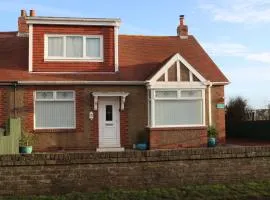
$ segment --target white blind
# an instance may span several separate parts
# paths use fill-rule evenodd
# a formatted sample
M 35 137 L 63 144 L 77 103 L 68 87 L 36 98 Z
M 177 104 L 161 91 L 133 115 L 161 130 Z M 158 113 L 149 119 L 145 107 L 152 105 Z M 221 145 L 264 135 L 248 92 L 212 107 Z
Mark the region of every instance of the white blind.
M 202 101 L 201 99 L 199 100 L 156 100 L 155 103 L 155 124 L 158 125 L 190 125 L 194 124 L 195 125 L 202 124 L 203 122 L 203 112 Z
M 66 56 L 69 57 L 83 57 L 83 37 L 77 36 L 69 36 L 67 37 L 66 38 Z
M 63 56 L 63 38 L 61 37 L 49 37 L 48 40 L 48 56 Z
M 98 38 L 87 38 L 86 41 L 86 56 L 89 57 L 100 57 L 100 39 Z
M 74 116 L 75 116 L 74 109 L 74 101 L 36 101 L 35 110 L 36 124 L 36 128 L 73 128 L 75 127 L 75 123 Z

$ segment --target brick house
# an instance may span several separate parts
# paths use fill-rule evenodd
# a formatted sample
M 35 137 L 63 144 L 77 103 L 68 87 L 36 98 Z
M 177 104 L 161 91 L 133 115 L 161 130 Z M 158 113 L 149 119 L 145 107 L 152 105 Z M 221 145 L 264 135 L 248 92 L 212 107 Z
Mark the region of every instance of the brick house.
M 192 35 L 188 35 L 188 27 L 184 23 L 184 16 L 180 16 L 180 22 L 175 36 L 153 36 L 119 35 L 120 20 L 104 18 L 82 18 L 46 17 L 36 16 L 35 11 L 31 9 L 29 17 L 26 11 L 22 10 L 18 22 L 18 32 L 0 32 L 0 106 L 1 114 L 0 123 L 2 127 L 9 117 L 21 117 L 24 130 L 35 133 L 40 141 L 36 144 L 35 151 L 74 150 L 120 151 L 130 149 L 142 138 L 148 141 L 151 149 L 206 146 L 207 140 L 206 131 L 208 125 L 215 125 L 219 133 L 218 138 L 221 143 L 225 143 L 225 124 L 224 109 L 217 108 L 217 104 L 224 104 L 224 86 L 229 82 Z

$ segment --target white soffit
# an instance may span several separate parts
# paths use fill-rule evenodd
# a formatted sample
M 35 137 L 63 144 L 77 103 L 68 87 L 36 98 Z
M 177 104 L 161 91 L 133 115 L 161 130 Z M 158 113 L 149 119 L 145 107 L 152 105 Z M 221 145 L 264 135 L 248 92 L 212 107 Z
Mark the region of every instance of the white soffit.
M 118 18 L 82 18 L 62 17 L 26 17 L 26 23 L 29 24 L 43 24 L 62 25 L 76 25 L 89 26 L 87 25 L 96 26 L 120 26 L 121 20 Z

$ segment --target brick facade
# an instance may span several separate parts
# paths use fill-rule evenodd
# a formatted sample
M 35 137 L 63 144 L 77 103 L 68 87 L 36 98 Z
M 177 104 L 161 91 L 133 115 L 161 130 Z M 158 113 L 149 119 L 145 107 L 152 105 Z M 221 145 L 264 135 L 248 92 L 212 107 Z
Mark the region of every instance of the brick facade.
M 217 104 L 224 104 L 224 86 L 213 86 L 212 89 L 212 120 L 213 124 L 216 128 L 218 132 L 218 142 L 222 144 L 225 144 L 226 142 L 225 121 L 225 109 L 223 109 L 217 108 Z
M 36 151 L 74 150 L 95 150 L 98 146 L 99 130 L 98 121 L 98 111 L 94 111 L 94 99 L 91 92 L 126 92 L 130 93 L 125 102 L 125 109 L 120 112 L 120 128 L 121 146 L 131 150 L 133 144 L 138 142 L 141 135 L 149 138 L 150 149 L 182 148 L 187 147 L 199 147 L 206 146 L 207 140 L 207 135 L 206 131 L 207 127 L 169 128 L 156 128 L 146 129 L 147 123 L 147 113 L 146 88 L 143 86 L 37 86 L 33 87 L 19 86 L 16 89 L 16 115 L 22 118 L 24 130 L 34 132 L 38 137 L 38 142 L 35 147 Z M 33 130 L 34 126 L 33 122 L 34 116 L 33 92 L 36 90 L 75 90 L 76 94 L 76 129 L 68 130 Z M 224 88 L 223 86 L 212 87 L 212 120 L 219 133 L 218 138 L 219 143 L 225 143 L 225 114 L 224 109 L 217 109 L 215 104 L 223 102 Z M 14 117 L 14 90 L 13 86 L 1 87 L 0 93 L 1 99 L 0 109 L 2 114 L 0 119 L 1 127 L 4 127 L 6 121 L 9 116 Z M 205 109 L 206 119 L 206 124 L 209 124 L 208 107 L 208 89 L 206 89 L 206 105 Z M 94 120 L 89 120 L 89 114 L 91 110 L 94 114 Z
M 188 128 L 149 128 L 150 141 L 149 141 L 151 150 L 152 149 L 173 149 L 177 148 L 194 147 L 205 147 L 207 144 L 207 128 L 205 127 L 190 127 Z
M 124 111 L 120 111 L 120 136 L 121 146 L 130 149 L 137 141 L 137 135 L 140 133 L 146 134 L 145 128 L 147 124 L 147 115 L 146 90 L 144 86 L 64 86 L 21 86 L 17 88 L 16 94 L 16 104 L 17 116 L 22 118 L 22 126 L 25 131 L 32 132 L 37 135 L 38 141 L 34 148 L 37 151 L 48 151 L 71 150 L 97 150 L 99 140 L 98 111 L 94 111 L 94 99 L 91 93 L 99 91 L 106 92 L 127 92 L 130 94 L 126 99 Z M 74 90 L 76 94 L 76 129 L 65 129 L 61 130 L 51 129 L 34 130 L 34 99 L 33 93 L 37 90 Z M 4 110 L 5 115 L 1 115 L 2 125 L 6 122 L 8 116 L 13 116 L 13 91 L 12 87 L 7 87 L 7 88 L 0 90 L 0 93 L 3 97 L 0 109 Z M 91 110 L 94 114 L 94 120 L 89 120 L 89 114 Z M 5 98 L 9 96 L 11 98 Z
M 0 114 L 1 112 L 0 119 L 0 126 L 3 127 L 4 127 L 6 122 L 8 118 L 8 115 L 9 111 L 8 113 L 9 102 L 7 88 L 0 88 L 0 102 L 1 100 L 0 107 Z
M 75 26 L 53 25 L 34 25 L 33 28 L 33 71 L 38 72 L 91 72 L 115 72 L 114 57 L 114 27 L 110 27 L 90 26 Z M 64 34 L 87 35 L 103 35 L 104 55 L 104 62 L 66 62 L 44 61 L 44 34 Z

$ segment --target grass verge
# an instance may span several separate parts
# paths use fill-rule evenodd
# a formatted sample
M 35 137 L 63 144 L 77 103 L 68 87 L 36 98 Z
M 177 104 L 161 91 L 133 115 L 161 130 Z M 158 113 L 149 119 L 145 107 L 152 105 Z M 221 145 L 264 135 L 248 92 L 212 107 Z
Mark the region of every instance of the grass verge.
M 230 199 L 244 200 L 249 199 L 270 199 L 270 181 L 265 181 L 263 182 L 253 182 L 233 184 L 223 184 L 201 185 L 192 185 L 175 188 L 161 188 L 141 190 L 108 190 L 99 192 L 91 193 L 79 193 L 73 192 L 68 194 L 56 196 L 38 196 L 16 197 L 0 197 L 1 200 L 67 200 L 173 200 L 184 199 L 197 200 L 205 199 L 209 200 Z

